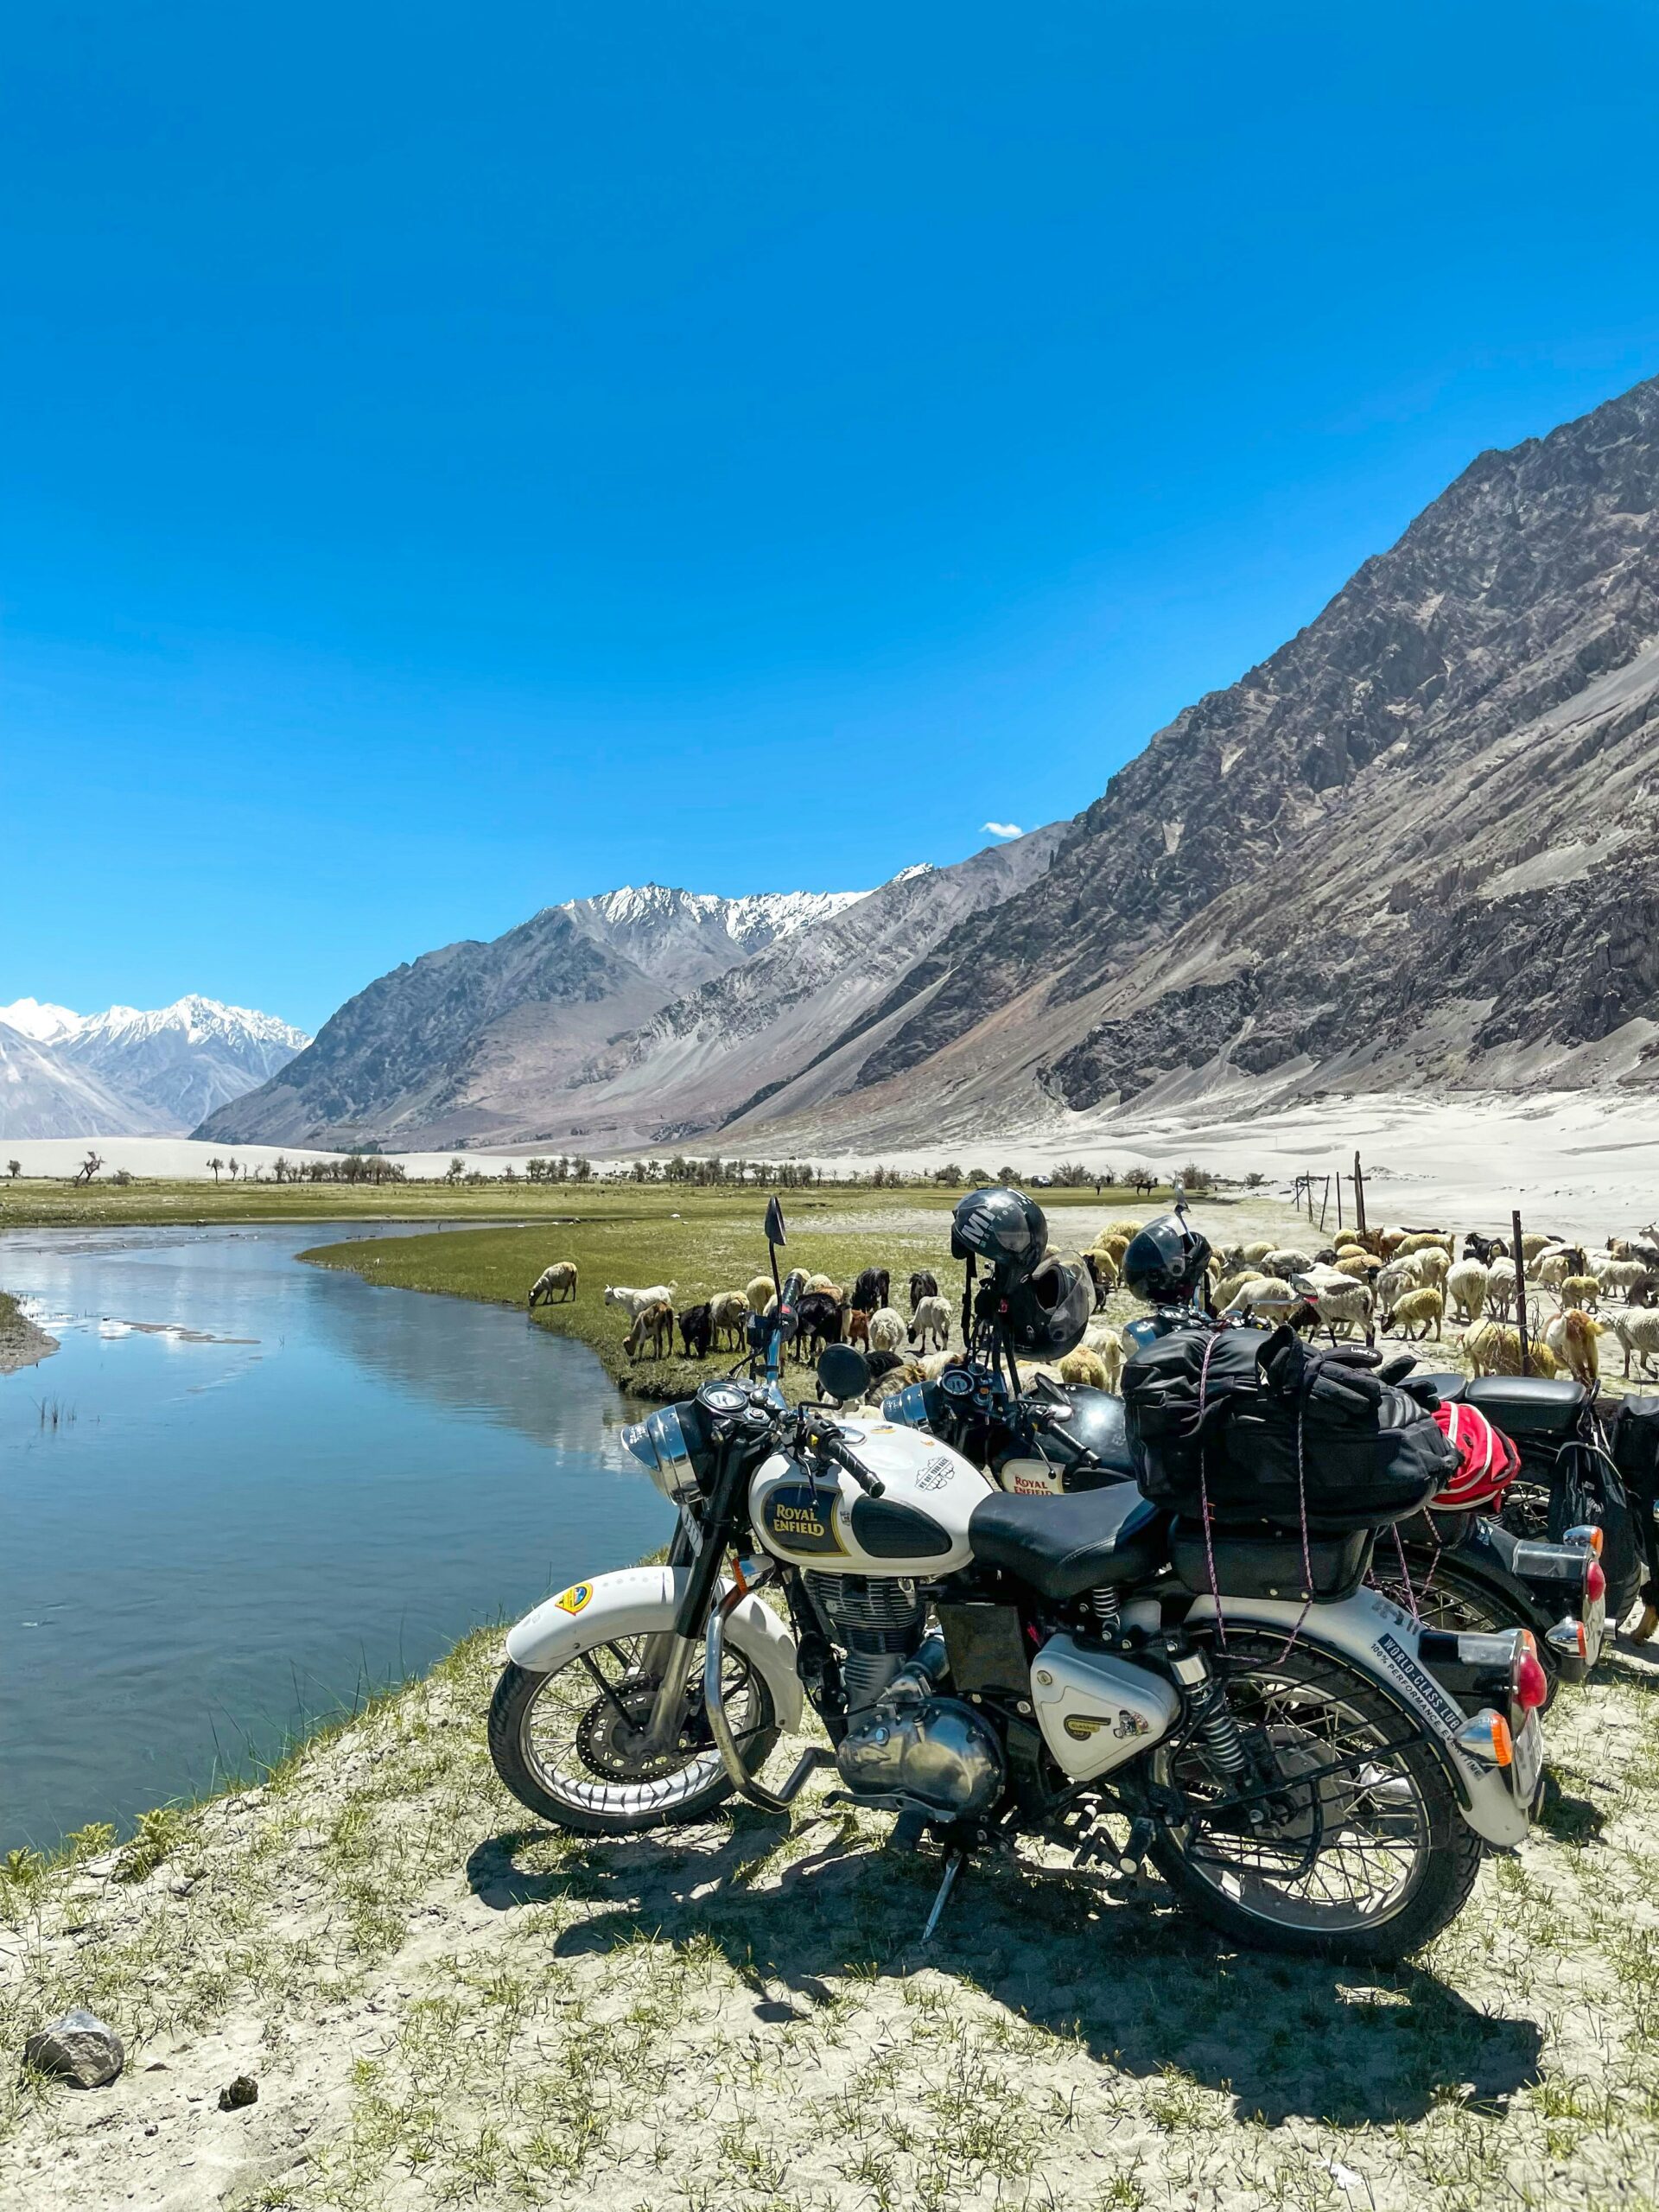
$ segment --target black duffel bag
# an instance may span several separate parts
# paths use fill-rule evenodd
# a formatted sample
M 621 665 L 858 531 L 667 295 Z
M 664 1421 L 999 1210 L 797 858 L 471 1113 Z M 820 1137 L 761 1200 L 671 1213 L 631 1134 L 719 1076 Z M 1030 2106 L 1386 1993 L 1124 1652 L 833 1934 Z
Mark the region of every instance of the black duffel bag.
M 1628 1493 L 1650 1505 L 1659 1501 L 1659 1396 L 1625 1395 L 1619 1402 L 1609 1426 L 1611 1452 Z
M 1208 1510 L 1221 1523 L 1266 1521 L 1299 1529 L 1305 1512 L 1310 1529 L 1328 1534 L 1382 1525 L 1415 1514 L 1444 1486 L 1457 1465 L 1457 1455 L 1421 1399 L 1378 1379 L 1344 1355 L 1311 1352 L 1287 1326 L 1269 1335 L 1258 1330 L 1178 1330 L 1135 1354 L 1125 1367 L 1122 1386 L 1138 1482 L 1147 1497 L 1192 1516 Z

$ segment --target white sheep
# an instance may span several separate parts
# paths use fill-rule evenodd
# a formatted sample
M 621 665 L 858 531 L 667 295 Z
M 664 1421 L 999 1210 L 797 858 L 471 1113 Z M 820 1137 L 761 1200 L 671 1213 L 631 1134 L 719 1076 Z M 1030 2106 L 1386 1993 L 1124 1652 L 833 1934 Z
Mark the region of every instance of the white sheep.
M 944 1296 L 924 1296 L 918 1303 L 907 1332 L 907 1342 L 919 1342 L 925 1351 L 936 1337 L 938 1349 L 944 1350 L 949 1344 L 951 1322 L 951 1310 L 949 1301 Z
M 576 1262 L 566 1261 L 549 1265 L 532 1286 L 529 1294 L 529 1306 L 532 1310 L 541 1302 L 553 1302 L 553 1293 L 560 1293 L 559 1303 L 575 1300 L 577 1287 L 578 1270 Z
M 1371 1288 L 1333 1271 L 1321 1271 L 1318 1277 L 1310 1269 L 1297 1275 L 1293 1286 L 1313 1307 L 1320 1323 L 1328 1328 L 1333 1338 L 1338 1334 L 1351 1337 L 1357 1324 L 1370 1341 L 1375 1300 Z
M 1457 1319 L 1463 1324 L 1473 1324 L 1484 1310 L 1488 1294 L 1488 1269 L 1479 1260 L 1471 1258 L 1459 1262 L 1448 1269 L 1444 1289 L 1455 1304 Z
M 1414 1232 L 1404 1236 L 1395 1246 L 1391 1256 L 1399 1258 L 1429 1250 L 1439 1251 L 1449 1261 L 1453 1256 L 1455 1238 L 1447 1232 Z
M 745 1292 L 734 1291 L 714 1294 L 709 1300 L 711 1326 L 717 1336 L 723 1334 L 728 1337 L 731 1349 L 741 1348 L 747 1319 L 751 1309 Z
M 804 1294 L 817 1294 L 832 1297 L 837 1304 L 844 1302 L 844 1290 L 825 1274 L 815 1274 L 808 1277 L 804 1287 Z
M 1604 1291 L 1611 1291 L 1627 1295 L 1630 1289 L 1643 1276 L 1651 1272 L 1642 1261 L 1612 1260 L 1595 1271 Z
M 871 1351 L 901 1353 L 907 1344 L 907 1326 L 902 1316 L 892 1306 L 883 1306 L 869 1316 L 868 1339 Z
M 1506 1316 L 1513 1306 L 1516 1294 L 1516 1277 L 1513 1260 L 1506 1255 L 1500 1254 L 1492 1261 L 1488 1277 L 1488 1313 L 1496 1317 Z
M 751 1311 L 757 1316 L 764 1316 L 775 1298 L 775 1287 L 768 1276 L 756 1275 L 746 1287 L 745 1295 Z
M 1659 1309 L 1633 1308 L 1613 1319 L 1611 1328 L 1624 1352 L 1624 1377 L 1630 1378 L 1632 1357 L 1636 1359 L 1643 1376 L 1649 1376 L 1654 1361 L 1659 1357 Z
M 1426 1287 L 1428 1278 L 1424 1264 L 1425 1255 L 1421 1251 L 1391 1260 L 1376 1275 L 1373 1286 L 1380 1306 L 1385 1311 L 1390 1310 L 1401 1296 L 1408 1291 Z
M 1519 1375 L 1522 1372 L 1519 1330 L 1487 1318 L 1466 1331 L 1460 1342 L 1476 1375 Z M 1529 1344 L 1531 1373 L 1552 1380 L 1558 1371 L 1554 1357 L 1543 1342 L 1534 1340 Z
M 1085 1332 L 1081 1348 L 1092 1353 L 1100 1362 L 1107 1377 L 1102 1387 L 1114 1393 L 1119 1389 L 1127 1353 L 1121 1335 L 1116 1328 L 1103 1325 L 1090 1327 Z
M 671 1283 L 641 1289 L 620 1286 L 605 1286 L 604 1303 L 621 1307 L 636 1319 L 647 1306 L 658 1304 L 671 1305 L 676 1285 Z
M 1311 1256 L 1290 1248 L 1269 1249 L 1262 1257 L 1260 1263 L 1264 1273 L 1290 1281 L 1298 1274 L 1306 1273 L 1313 1264 Z

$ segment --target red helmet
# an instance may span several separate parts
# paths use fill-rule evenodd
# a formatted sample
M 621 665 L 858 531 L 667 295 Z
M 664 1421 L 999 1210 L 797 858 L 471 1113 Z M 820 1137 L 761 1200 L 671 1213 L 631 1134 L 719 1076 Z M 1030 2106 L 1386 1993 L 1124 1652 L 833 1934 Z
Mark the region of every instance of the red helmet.
M 1458 1470 L 1444 1488 L 1429 1501 L 1430 1510 L 1444 1512 L 1470 1512 L 1497 1505 L 1521 1469 L 1516 1446 L 1476 1408 L 1460 1402 L 1439 1405 L 1433 1417 L 1458 1453 Z

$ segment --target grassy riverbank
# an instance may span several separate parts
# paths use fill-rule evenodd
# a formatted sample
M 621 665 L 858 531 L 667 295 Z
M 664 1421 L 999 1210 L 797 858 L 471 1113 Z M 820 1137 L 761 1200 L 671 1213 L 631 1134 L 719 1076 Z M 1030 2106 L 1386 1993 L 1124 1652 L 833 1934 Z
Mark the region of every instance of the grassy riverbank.
M 1560 1700 L 1549 1728 L 1563 1797 L 1516 1860 L 1489 1862 L 1464 1917 L 1413 1967 L 1383 1972 L 1306 1965 L 1225 1949 L 1152 1885 L 1135 1896 L 1033 1854 L 969 1872 L 932 1948 L 917 1944 L 938 1864 L 886 1851 L 887 1819 L 828 1807 L 816 1785 L 790 1827 L 749 1812 L 620 1843 L 581 1844 L 542 1828 L 499 1789 L 481 1728 L 499 1639 L 472 1637 L 429 1676 L 297 1753 L 266 1783 L 156 1822 L 135 1850 L 94 1834 L 56 1867 L 16 1862 L 0 1878 L 0 2048 L 71 2004 L 87 2004 L 128 2039 L 127 2070 L 111 2089 L 78 2093 L 0 2068 L 0 2200 L 22 2212 L 122 2202 L 180 2212 L 389 2212 L 467 2203 L 493 2212 L 578 2196 L 601 2212 L 877 2212 L 1291 2207 L 1483 2212 L 1499 2202 L 1642 2212 L 1659 2197 L 1659 1693 L 1643 1654 L 1614 1657 L 1605 1682 Z M 218 2094 L 238 2075 L 257 2080 L 257 2103 L 224 2113 Z
M 624 1349 L 630 1318 L 602 1299 L 605 1285 L 674 1283 L 676 1306 L 683 1309 L 722 1290 L 739 1290 L 766 1268 L 763 1195 L 749 1190 L 618 1189 L 563 1223 L 322 1246 L 300 1256 L 319 1266 L 355 1272 L 376 1284 L 523 1306 L 530 1286 L 551 1261 L 574 1259 L 580 1272 L 576 1299 L 537 1308 L 537 1325 L 588 1344 L 620 1384 L 637 1395 L 676 1398 L 695 1387 L 699 1369 L 682 1360 L 632 1362 Z M 895 1303 L 906 1313 L 906 1280 L 914 1268 L 931 1268 L 955 1303 L 961 1272 L 949 1259 L 950 1214 L 960 1192 L 859 1189 L 785 1195 L 784 1201 L 790 1240 L 779 1264 L 827 1274 L 847 1288 L 866 1265 L 890 1269 Z M 1109 1215 L 1146 1217 L 1146 1201 L 1070 1191 L 1043 1192 L 1057 1243 L 1087 1242 Z M 1269 1206 L 1275 1218 L 1294 1219 L 1286 1207 Z M 1230 1226 L 1240 1208 L 1228 1208 L 1222 1216 Z M 810 1370 L 791 1379 L 806 1388 Z

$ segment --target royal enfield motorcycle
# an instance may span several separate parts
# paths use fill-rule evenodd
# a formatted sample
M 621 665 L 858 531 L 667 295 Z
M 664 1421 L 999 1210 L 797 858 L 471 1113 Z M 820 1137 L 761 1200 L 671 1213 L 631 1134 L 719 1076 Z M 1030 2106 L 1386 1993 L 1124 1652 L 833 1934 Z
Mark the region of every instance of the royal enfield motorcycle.
M 1167 1516 L 1127 1484 L 1063 1497 L 1011 1495 L 940 1440 L 883 1418 L 838 1410 L 868 1388 L 868 1363 L 851 1347 L 831 1346 L 817 1368 L 824 1402 L 786 1408 L 777 1379 L 801 1281 L 791 1276 L 772 1315 L 755 1319 L 749 1363 L 627 1431 L 627 1445 L 680 1515 L 668 1561 L 574 1581 L 512 1627 L 488 1723 L 496 1770 L 525 1807 L 569 1831 L 611 1836 L 705 1818 L 733 1792 L 781 1815 L 819 1768 L 834 1769 L 836 1800 L 894 1813 L 897 1843 L 939 1847 L 943 1875 L 926 1938 L 966 1858 L 1041 1835 L 1125 1874 L 1151 1863 L 1178 1896 L 1237 1941 L 1300 1952 L 1392 1961 L 1421 1945 L 1458 1913 L 1474 1882 L 1483 1847 L 1511 1848 L 1525 1835 L 1541 1788 L 1543 1673 L 1529 1636 L 1427 1630 L 1361 1582 L 1370 1543 L 1344 1537 L 1320 1551 L 1323 1598 L 1313 1604 L 1262 1595 L 1280 1571 L 1289 1587 L 1293 1537 L 1229 1544 L 1213 1590 Z M 780 1738 L 798 1732 L 809 1701 L 824 1733 L 775 1785 L 761 1779 Z

